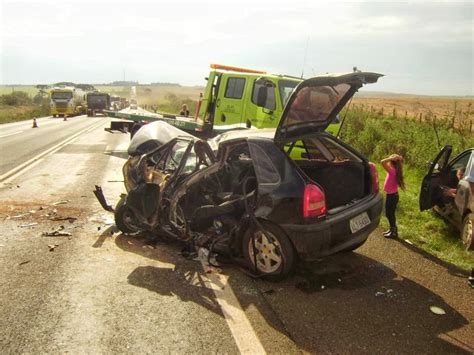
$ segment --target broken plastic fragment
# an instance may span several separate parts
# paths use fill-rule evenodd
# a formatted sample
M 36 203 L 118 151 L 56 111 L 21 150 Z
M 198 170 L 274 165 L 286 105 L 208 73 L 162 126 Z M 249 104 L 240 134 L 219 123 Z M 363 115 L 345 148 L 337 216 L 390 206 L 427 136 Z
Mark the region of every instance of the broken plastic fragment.
M 386 295 L 382 292 L 379 291 L 375 293 L 376 298 L 377 297 Z
M 29 216 L 30 213 L 23 213 L 18 215 L 12 216 L 7 217 L 7 219 L 21 219 L 25 217 Z
M 60 227 L 55 230 L 51 232 L 44 232 L 43 231 L 42 236 L 56 237 L 61 236 L 71 236 L 72 234 L 68 232 L 64 232 L 64 227 L 62 224 Z
M 67 200 L 62 200 L 60 201 L 54 202 L 52 205 L 54 206 L 62 204 L 66 204 L 71 201 Z
M 48 218 L 52 221 L 66 221 L 66 220 L 71 223 L 72 223 L 77 220 L 77 217 L 73 217 L 67 216 L 68 217 L 56 216 L 52 216 Z
M 19 227 L 24 228 L 32 227 L 38 225 L 38 223 L 34 222 L 32 223 L 24 224 L 19 226 Z
M 42 236 L 52 237 L 67 236 L 72 236 L 72 234 L 68 232 L 64 232 L 57 230 L 56 231 L 50 232 L 44 232 L 43 231 Z
M 442 308 L 435 306 L 431 306 L 430 309 L 431 312 L 438 315 L 445 315 L 446 313 Z
M 51 252 L 55 250 L 55 248 L 59 246 L 58 244 L 53 244 L 55 245 L 48 245 L 49 251 Z

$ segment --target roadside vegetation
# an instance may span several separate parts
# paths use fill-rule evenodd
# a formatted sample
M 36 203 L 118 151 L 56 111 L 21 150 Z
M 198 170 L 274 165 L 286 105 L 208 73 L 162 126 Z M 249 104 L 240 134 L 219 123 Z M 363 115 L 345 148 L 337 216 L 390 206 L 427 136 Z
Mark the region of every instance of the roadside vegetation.
M 440 118 L 428 115 L 421 122 L 414 117 L 406 116 L 398 117 L 391 115 L 384 115 L 381 111 L 376 112 L 368 106 L 360 105 L 349 110 L 344 124 L 341 129 L 341 135 L 342 139 L 362 152 L 372 161 L 377 163 L 383 158 L 393 153 L 401 154 L 405 159 L 404 173 L 406 181 L 407 189 L 400 193 L 400 202 L 397 211 L 397 216 L 400 237 L 445 261 L 456 265 L 466 270 L 470 270 L 473 265 L 472 253 L 464 250 L 457 230 L 431 211 L 419 212 L 419 196 L 422 179 L 427 172 L 429 162 L 434 159 L 442 146 L 449 144 L 453 146 L 453 157 L 467 148 L 474 147 L 474 134 L 472 130 L 473 114 L 460 113 L 453 121 L 454 113 L 450 116 Z M 378 163 L 380 183 L 381 189 L 386 173 Z M 388 229 L 386 218 L 382 217 L 381 228 Z
M 7 93 L 0 95 L 0 124 L 30 119 L 36 117 L 43 117 L 49 115 L 49 101 L 47 91 L 40 89 L 36 89 L 36 94 L 32 95 L 24 91 L 14 91 L 8 94 Z

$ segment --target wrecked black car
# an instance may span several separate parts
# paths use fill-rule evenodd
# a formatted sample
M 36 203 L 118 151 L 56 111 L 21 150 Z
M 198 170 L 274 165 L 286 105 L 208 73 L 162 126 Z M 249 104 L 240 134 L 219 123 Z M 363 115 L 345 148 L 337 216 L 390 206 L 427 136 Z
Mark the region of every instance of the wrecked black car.
M 381 74 L 360 72 L 341 75 L 325 75 L 303 81 L 294 91 L 288 101 L 277 129 L 245 130 L 228 132 L 207 141 L 201 140 L 162 122 L 142 127 L 133 138 L 129 151 L 130 157 L 123 169 L 127 192 L 118 203 L 114 212 L 117 227 L 124 233 L 149 231 L 179 239 L 197 248 L 201 247 L 245 261 L 250 269 L 261 275 L 273 278 L 283 277 L 291 270 L 297 259 L 312 260 L 342 251 L 354 250 L 363 244 L 374 229 L 378 226 L 382 209 L 382 199 L 378 189 L 378 178 L 375 166 L 361 154 L 324 130 L 363 84 L 376 82 Z M 265 107 L 266 94 L 259 94 L 259 105 Z M 100 192 L 97 197 L 106 205 Z M 150 138 L 154 129 L 156 138 Z M 165 127 L 161 132 L 157 127 Z
M 452 146 L 447 145 L 441 149 L 437 156 L 430 164 L 427 175 L 424 178 L 422 183 L 419 202 L 421 211 L 432 208 L 460 231 L 461 240 L 466 250 L 474 250 L 474 148 L 468 149 L 451 159 L 452 150 Z

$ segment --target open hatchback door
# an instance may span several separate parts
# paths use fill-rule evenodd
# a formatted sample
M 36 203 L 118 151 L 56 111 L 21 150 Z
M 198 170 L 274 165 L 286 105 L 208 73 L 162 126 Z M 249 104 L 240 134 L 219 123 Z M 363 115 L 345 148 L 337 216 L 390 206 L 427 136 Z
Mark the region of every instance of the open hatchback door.
M 352 72 L 354 73 L 335 75 L 323 75 L 308 79 L 299 84 L 295 89 L 288 101 L 283 112 L 282 116 L 275 134 L 275 142 L 283 143 L 286 141 L 309 134 L 325 130 L 352 97 L 364 84 L 375 83 L 382 74 L 367 72 Z

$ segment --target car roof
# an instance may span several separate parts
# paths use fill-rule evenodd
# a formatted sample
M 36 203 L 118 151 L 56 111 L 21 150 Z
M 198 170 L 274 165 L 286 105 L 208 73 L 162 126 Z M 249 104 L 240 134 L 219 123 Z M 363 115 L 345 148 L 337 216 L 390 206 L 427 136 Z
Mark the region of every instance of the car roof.
M 213 149 L 223 142 L 236 139 L 253 138 L 260 138 L 273 139 L 275 134 L 275 128 L 271 128 L 267 129 L 246 129 L 229 131 L 216 136 L 213 138 L 208 140 Z

